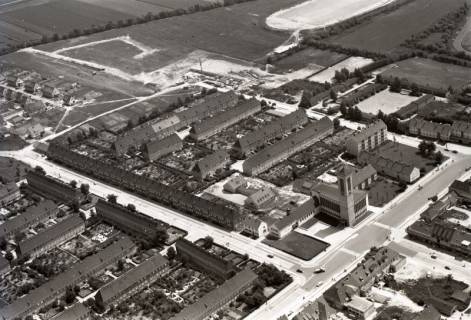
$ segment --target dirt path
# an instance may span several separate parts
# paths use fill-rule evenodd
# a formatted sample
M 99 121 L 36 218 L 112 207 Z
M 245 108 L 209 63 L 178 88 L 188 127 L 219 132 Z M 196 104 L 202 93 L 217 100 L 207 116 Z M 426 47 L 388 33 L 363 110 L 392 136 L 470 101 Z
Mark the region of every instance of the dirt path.
M 468 53 L 466 54 L 471 55 L 471 49 L 466 50 L 463 46 L 463 42 L 467 36 L 469 39 L 469 45 L 471 48 L 471 15 L 467 17 L 467 21 L 466 23 L 453 41 L 453 46 L 457 51 Z

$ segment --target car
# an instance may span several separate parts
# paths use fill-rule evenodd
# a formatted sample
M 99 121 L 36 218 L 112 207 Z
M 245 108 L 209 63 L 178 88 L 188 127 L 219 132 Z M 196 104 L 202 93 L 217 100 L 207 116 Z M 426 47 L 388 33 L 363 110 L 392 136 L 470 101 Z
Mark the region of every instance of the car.
M 297 269 L 296 272 L 299 273 L 303 273 L 303 272 L 301 269 Z
M 271 258 L 275 258 L 274 257 L 272 254 L 268 254 L 267 257 Z
M 316 287 L 320 287 L 323 283 L 323 281 L 319 281 L 316 285 Z
M 448 266 L 443 267 L 447 270 L 451 270 L 452 269 Z
M 324 269 L 326 268 L 320 267 L 316 269 L 315 268 L 314 273 L 318 274 L 319 273 L 323 273 L 327 270 Z
M 432 254 L 431 257 L 433 259 L 437 259 L 437 256 L 434 254 Z

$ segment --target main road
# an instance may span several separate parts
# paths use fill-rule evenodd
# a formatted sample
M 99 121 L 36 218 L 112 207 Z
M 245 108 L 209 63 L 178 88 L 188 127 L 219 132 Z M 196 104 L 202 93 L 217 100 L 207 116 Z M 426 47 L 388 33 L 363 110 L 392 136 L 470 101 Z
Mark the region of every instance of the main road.
M 461 154 L 449 153 L 450 159 L 437 170 L 432 171 L 419 182 L 424 187 L 419 191 L 416 184 L 391 202 L 383 211 L 372 215 L 364 221 L 342 242 L 335 246 L 329 247 L 326 252 L 309 261 L 304 261 L 266 245 L 259 240 L 254 240 L 233 232 L 227 231 L 191 218 L 173 210 L 96 180 L 48 161 L 45 157 L 33 151 L 31 146 L 18 151 L 2 151 L 0 155 L 12 157 L 34 166 L 42 166 L 48 174 L 67 182 L 75 180 L 79 183 L 89 183 L 91 192 L 103 197 L 115 193 L 122 204 L 132 203 L 143 213 L 188 231 L 188 239 L 193 240 L 209 235 L 216 241 L 239 253 L 246 254 L 258 261 L 270 263 L 291 274 L 295 280 L 290 285 L 250 315 L 247 319 L 276 319 L 283 315 L 293 316 L 309 301 L 316 299 L 324 291 L 358 263 L 364 253 L 373 246 L 379 246 L 389 242 L 396 236 L 403 236 L 405 226 L 413 221 L 424 207 L 428 205 L 430 197 L 442 193 L 457 178 L 463 175 L 466 169 L 471 167 L 471 157 Z M 326 272 L 318 275 L 313 272 L 318 266 L 325 266 Z M 303 273 L 296 272 L 299 268 Z

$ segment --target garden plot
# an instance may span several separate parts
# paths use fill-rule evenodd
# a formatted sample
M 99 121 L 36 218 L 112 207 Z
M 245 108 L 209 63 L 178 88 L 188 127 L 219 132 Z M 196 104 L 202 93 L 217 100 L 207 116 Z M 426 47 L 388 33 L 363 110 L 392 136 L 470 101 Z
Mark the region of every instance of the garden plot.
M 380 109 L 384 114 L 389 114 L 393 113 L 397 111 L 403 107 L 418 99 L 418 97 L 415 97 L 404 94 L 395 93 L 388 90 L 384 90 L 360 102 L 357 106 L 363 113 L 367 113 L 376 115 Z
M 311 29 L 324 27 L 370 11 L 390 3 L 395 0 L 340 0 L 336 1 L 322 0 L 311 0 L 293 7 L 276 12 L 267 18 L 266 22 L 269 27 L 280 30 L 288 30 Z
M 335 72 L 340 70 L 344 68 L 348 69 L 349 71 L 353 71 L 357 68 L 360 68 L 373 62 L 373 60 L 371 59 L 360 57 L 350 57 L 331 67 L 330 67 L 323 71 L 309 78 L 309 80 L 321 83 L 327 82 L 331 82 L 335 75 Z

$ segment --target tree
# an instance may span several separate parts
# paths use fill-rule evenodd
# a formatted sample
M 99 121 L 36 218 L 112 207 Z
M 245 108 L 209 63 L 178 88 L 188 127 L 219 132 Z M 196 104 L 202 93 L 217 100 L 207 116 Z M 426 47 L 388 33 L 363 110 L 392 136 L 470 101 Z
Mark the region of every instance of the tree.
M 390 91 L 393 92 L 400 93 L 402 89 L 402 85 L 400 79 L 396 77 L 393 81 L 390 87 Z
M 1 237 L 0 240 L 0 250 L 4 250 L 3 251 L 7 248 L 7 242 L 5 238 L 3 237 Z
M 7 261 L 12 261 L 14 257 L 12 252 L 10 251 L 8 251 L 5 255 L 5 259 L 9 260 Z
M 126 206 L 128 210 L 129 210 L 133 212 L 137 211 L 136 210 L 136 209 L 135 205 L 130 203 L 131 204 L 129 204 Z
M 74 302 L 76 295 L 74 288 L 71 286 L 70 286 L 66 288 L 66 292 L 64 298 L 66 304 L 70 304 Z
M 111 203 L 116 204 L 117 202 L 117 196 L 114 194 L 111 194 L 107 195 L 107 201 Z
M 335 129 L 338 129 L 340 126 L 340 120 L 338 118 L 334 118 L 333 123 Z
M 345 102 L 342 101 L 340 105 L 340 109 L 339 109 L 341 114 L 343 115 L 341 116 L 347 117 L 347 112 L 348 112 Z
M 332 91 L 331 89 L 329 94 L 331 99 L 335 102 L 336 102 L 338 97 L 337 93 L 333 90 Z
M 72 211 L 76 213 L 79 212 L 80 206 L 80 202 L 76 199 L 74 199 L 71 204 Z
M 83 195 L 88 195 L 89 193 L 90 188 L 89 184 L 83 183 L 80 186 L 80 190 Z
M 167 255 L 166 253 L 168 259 L 170 260 L 174 260 L 176 256 L 176 252 L 174 248 L 175 247 L 169 247 L 167 251 Z
M 212 237 L 208 236 L 207 236 L 202 240 L 204 240 L 203 244 L 203 248 L 205 249 L 209 249 L 213 246 L 214 240 Z
M 298 107 L 301 108 L 308 109 L 312 107 L 312 104 L 311 104 L 309 95 L 307 93 L 303 93 L 301 100 Z
M 35 172 L 41 174 L 45 175 L 46 173 L 44 169 L 40 166 L 39 165 L 35 167 L 34 170 Z
M 153 240 L 153 244 L 156 246 L 164 246 L 168 239 L 168 234 L 166 230 L 162 227 L 160 227 L 155 231 L 155 235 Z
M 435 154 L 435 160 L 436 164 L 441 164 L 443 162 L 444 158 L 443 154 L 439 151 Z
M 427 154 L 427 142 L 425 141 L 421 141 L 418 146 L 419 154 L 423 155 L 424 156 L 428 155 Z
M 69 184 L 72 188 L 76 188 L 77 186 L 77 181 L 75 180 L 71 180 L 69 183 Z
M 413 83 L 411 86 L 411 90 L 410 95 L 412 96 L 419 97 L 421 94 L 420 90 L 417 84 Z

